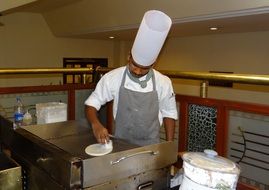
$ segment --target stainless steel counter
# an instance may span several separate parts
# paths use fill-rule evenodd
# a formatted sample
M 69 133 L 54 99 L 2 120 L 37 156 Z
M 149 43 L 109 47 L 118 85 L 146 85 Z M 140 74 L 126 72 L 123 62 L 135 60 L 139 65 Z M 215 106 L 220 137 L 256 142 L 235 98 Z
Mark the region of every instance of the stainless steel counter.
M 22 128 L 32 134 L 38 138 L 50 143 L 56 147 L 70 154 L 70 157 L 78 157 L 82 159 L 88 159 L 93 157 L 88 155 L 87 155 L 84 150 L 88 145 L 92 144 L 97 143 L 92 133 L 90 126 L 86 120 L 75 121 L 61 122 L 52 124 L 38 125 L 26 126 Z M 123 141 L 119 139 L 113 139 L 113 152 L 117 152 L 126 150 L 138 147 L 137 145 L 132 145 Z
M 152 182 L 151 186 L 155 189 L 165 189 L 167 186 L 168 168 L 171 164 L 176 162 L 177 156 L 176 144 L 170 142 L 166 142 L 142 147 L 128 143 L 120 139 L 113 139 L 113 151 L 109 154 L 103 156 L 97 157 L 90 156 L 85 153 L 85 149 L 88 145 L 97 143 L 86 120 L 80 121 L 72 121 L 41 125 L 32 125 L 17 129 L 14 131 L 4 122 L 5 127 L 1 131 L 1 136 L 5 136 L 3 141 L 12 151 L 13 157 L 21 164 L 24 171 L 28 189 L 34 189 L 37 187 L 40 189 L 47 189 L 48 187 L 56 189 L 126 189 L 127 184 L 131 189 L 135 189 L 140 185 L 145 183 Z

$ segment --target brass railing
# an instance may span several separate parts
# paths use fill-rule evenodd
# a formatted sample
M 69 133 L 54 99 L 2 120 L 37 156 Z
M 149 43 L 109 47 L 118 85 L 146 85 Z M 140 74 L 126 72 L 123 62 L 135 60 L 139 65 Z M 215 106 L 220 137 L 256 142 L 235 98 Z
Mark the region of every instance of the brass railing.
M 2 68 L 4 69 L 0 69 L 0 74 L 42 74 L 65 73 L 92 73 L 93 71 L 93 69 L 91 68 Z
M 248 84 L 265 85 L 269 85 L 269 75 L 265 75 L 243 74 L 233 74 L 219 73 L 197 72 L 172 71 L 164 70 L 158 70 L 162 73 L 170 77 L 171 78 L 178 78 L 198 80 L 207 81 L 213 80 L 226 81 Z M 7 69 L 0 69 L 0 75 L 3 74 L 39 74 L 60 73 L 93 73 L 93 69 L 91 68 L 9 68 Z M 95 72 L 102 74 L 114 69 L 115 68 L 110 68 L 98 67 Z
M 269 85 L 269 75 L 263 75 L 243 74 L 235 74 L 217 73 L 197 72 L 170 71 L 166 71 L 162 70 L 164 71 L 159 71 L 161 72 L 168 76 L 172 78 L 182 78 L 186 79 L 205 80 L 213 80 L 228 81 L 232 82 L 250 84 L 265 85 Z

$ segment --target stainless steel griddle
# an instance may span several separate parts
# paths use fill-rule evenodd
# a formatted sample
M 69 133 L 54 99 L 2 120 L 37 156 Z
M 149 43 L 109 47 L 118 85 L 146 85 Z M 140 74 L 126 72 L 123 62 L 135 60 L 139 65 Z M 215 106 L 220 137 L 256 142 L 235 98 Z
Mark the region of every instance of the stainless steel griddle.
M 166 142 L 142 147 L 128 143 L 124 140 L 112 138 L 113 142 L 113 151 L 106 155 L 98 157 L 89 156 L 85 153 L 85 149 L 88 145 L 97 143 L 86 120 L 80 121 L 70 121 L 51 124 L 27 126 L 14 131 L 7 127 L 2 131 L 2 135 L 6 136 L 5 141 L 12 151 L 12 155 L 22 166 L 25 179 L 25 186 L 29 189 L 101 189 L 168 189 L 169 179 L 169 166 L 176 162 L 177 156 L 176 145 L 172 142 Z

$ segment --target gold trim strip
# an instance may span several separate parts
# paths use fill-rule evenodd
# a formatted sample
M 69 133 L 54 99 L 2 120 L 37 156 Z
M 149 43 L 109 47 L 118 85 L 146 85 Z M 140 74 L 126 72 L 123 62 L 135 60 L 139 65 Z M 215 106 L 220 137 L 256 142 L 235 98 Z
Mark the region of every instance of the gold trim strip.
M 4 69 L 0 69 L 0 74 L 38 74 L 55 73 L 92 73 L 93 71 L 93 69 L 91 68 L 2 68 Z
M 269 85 L 269 75 L 263 75 L 243 74 L 237 74 L 217 73 L 197 72 L 174 71 L 172 71 L 164 70 L 160 70 L 158 71 L 171 78 L 191 79 L 196 80 L 211 81 L 209 80 L 227 81 L 239 83 L 250 84 L 265 85 Z M 100 67 L 96 69 L 97 72 L 104 73 L 109 71 L 113 69 L 111 68 L 100 68 Z
M 165 70 L 161 71 L 160 72 L 172 78 L 195 79 L 193 80 L 212 80 L 227 81 L 239 83 L 252 84 L 265 85 L 269 85 L 269 75 L 263 75 L 243 74 L 235 74 L 217 73 L 197 72 L 190 72 L 170 71 L 163 71 Z
M 171 78 L 178 78 L 208 81 L 211 80 L 228 81 L 232 82 L 250 84 L 265 85 L 269 85 L 269 75 L 263 75 L 241 74 L 234 74 L 218 73 L 196 72 L 173 71 L 164 70 L 160 70 L 158 71 L 166 75 Z M 3 74 L 30 74 L 63 73 L 93 73 L 93 69 L 91 68 L 2 68 L 4 69 L 0 69 L 0 75 Z M 105 73 L 115 68 L 109 68 L 99 67 L 95 69 L 99 73 Z

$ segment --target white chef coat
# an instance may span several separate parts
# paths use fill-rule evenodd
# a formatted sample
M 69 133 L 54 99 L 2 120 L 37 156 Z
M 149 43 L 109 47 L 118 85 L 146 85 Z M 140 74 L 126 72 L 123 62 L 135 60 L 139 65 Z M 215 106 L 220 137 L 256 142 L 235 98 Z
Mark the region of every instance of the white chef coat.
M 105 74 L 100 80 L 97 85 L 95 89 L 85 102 L 85 105 L 92 106 L 99 110 L 101 106 L 110 101 L 113 100 L 113 116 L 115 120 L 118 106 L 118 102 L 119 90 L 124 72 L 126 66 L 124 66 L 113 70 Z M 159 106 L 159 115 L 158 115 L 161 126 L 162 125 L 164 117 L 172 118 L 176 120 L 178 119 L 178 117 L 175 99 L 175 93 L 174 93 L 171 81 L 168 77 L 153 69 L 155 77 L 156 83 L 156 88 L 158 96 Z M 139 84 L 131 80 L 127 74 L 124 86 L 126 88 L 135 91 L 144 92 L 148 92 L 153 90 L 152 80 L 148 80 L 146 88 L 142 88 Z M 144 76 L 139 79 L 144 80 L 146 76 Z

